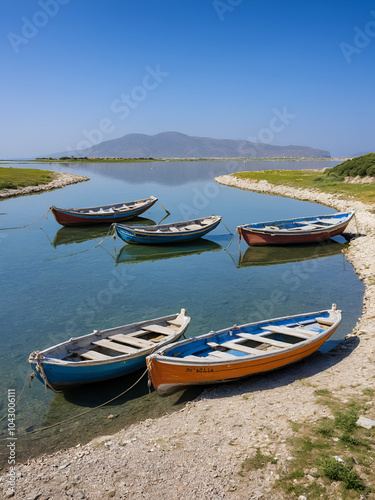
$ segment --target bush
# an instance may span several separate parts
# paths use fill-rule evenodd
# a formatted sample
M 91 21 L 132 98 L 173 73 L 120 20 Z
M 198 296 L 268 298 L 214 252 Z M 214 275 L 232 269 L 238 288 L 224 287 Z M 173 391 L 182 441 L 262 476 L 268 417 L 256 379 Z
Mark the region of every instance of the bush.
M 335 458 L 325 458 L 320 460 L 318 464 L 322 470 L 323 475 L 327 477 L 333 481 L 342 481 L 346 489 L 353 489 L 357 491 L 363 491 L 367 489 L 363 481 L 357 474 L 354 470 L 352 466 L 346 465 L 342 462 L 337 461 Z
M 332 168 L 325 171 L 325 175 L 328 177 L 336 176 L 337 177 L 348 176 L 352 177 L 361 176 L 359 177 L 371 176 L 371 177 L 375 176 L 375 153 L 369 153 L 369 154 L 351 159 L 344 162 Z

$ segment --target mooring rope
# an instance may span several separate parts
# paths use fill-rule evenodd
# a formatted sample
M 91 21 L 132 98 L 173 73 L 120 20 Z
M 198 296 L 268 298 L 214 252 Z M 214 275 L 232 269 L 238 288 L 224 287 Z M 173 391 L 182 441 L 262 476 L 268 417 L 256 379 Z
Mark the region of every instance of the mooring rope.
M 159 200 L 158 201 L 161 206 L 166 212 L 169 216 L 170 214 L 171 213 L 167 210 L 165 208 L 161 203 Z
M 58 260 L 64 258 L 73 256 L 81 254 L 87 252 L 96 248 L 99 246 L 109 253 L 113 259 L 113 255 L 106 249 L 102 246 L 101 245 L 108 237 L 112 235 L 112 231 L 114 235 L 114 229 L 112 230 L 112 226 L 114 226 L 114 224 L 112 224 L 109 229 L 107 233 L 101 241 L 94 246 L 84 250 L 70 254 L 50 259 L 46 259 L 42 261 L 44 262 L 48 262 Z
M 233 234 L 232 238 L 229 244 L 225 249 L 226 250 L 229 248 L 238 230 L 238 228 L 236 228 L 236 230 L 234 234 L 232 233 L 230 234 Z
M 43 217 L 44 216 L 46 216 L 45 220 L 42 226 L 40 227 L 42 228 L 46 222 L 48 217 L 48 215 L 51 209 L 47 209 L 49 210 L 43 214 L 35 220 L 32 222 L 28 224 L 22 226 L 6 228 L 0 228 L 0 230 L 10 230 L 24 228 L 29 226 L 33 224 Z
M 88 413 L 100 408 L 114 401 L 119 398 L 125 394 L 137 385 L 147 373 L 147 368 L 142 375 L 134 384 L 118 395 L 103 403 L 93 408 L 91 408 L 57 423 L 37 429 L 32 431 L 17 435 L 17 437 L 22 437 L 37 433 L 68 422 L 80 417 L 81 416 Z M 8 440 L 8 438 L 1 438 L 0 441 Z
M 231 235 L 232 234 L 233 234 L 224 223 L 221 219 L 221 222 Z M 236 230 L 237 232 L 237 229 Z

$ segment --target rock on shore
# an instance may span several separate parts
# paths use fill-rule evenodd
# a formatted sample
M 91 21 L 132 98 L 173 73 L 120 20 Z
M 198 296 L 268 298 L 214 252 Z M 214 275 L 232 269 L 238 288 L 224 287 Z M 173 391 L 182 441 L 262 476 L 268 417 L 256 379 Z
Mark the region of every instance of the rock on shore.
M 346 254 L 365 286 L 363 315 L 344 343 L 330 353 L 314 355 L 314 361 L 296 364 L 278 372 L 250 378 L 237 383 L 207 388 L 196 401 L 188 403 L 182 411 L 154 420 L 147 420 L 134 425 L 114 435 L 98 438 L 87 444 L 58 452 L 51 456 L 43 456 L 16 467 L 16 499 L 59 499 L 65 497 L 77 499 L 191 499 L 198 500 L 235 499 L 272 500 L 292 498 L 275 487 L 280 471 L 286 472 L 293 455 L 288 440 L 293 434 L 291 422 L 299 423 L 314 422 L 323 417 L 332 417 L 330 410 L 318 402 L 314 392 L 318 388 L 328 388 L 335 397 L 348 400 L 362 394 L 363 389 L 373 389 L 375 372 L 375 293 L 373 283 L 375 271 L 375 216 L 365 204 L 318 192 L 271 186 L 261 182 L 253 184 L 226 175 L 217 179 L 221 183 L 251 190 L 313 201 L 334 207 L 341 211 L 355 209 L 360 236 L 352 240 Z M 243 461 L 250 456 L 254 456 L 258 448 L 264 453 L 275 457 L 277 463 L 268 463 L 265 467 L 240 474 Z M 0 487 L 7 496 L 6 470 L 4 471 Z M 334 482 L 328 498 L 337 498 Z M 375 419 L 375 411 L 372 406 L 366 416 Z M 314 479 L 312 470 L 305 477 Z M 350 231 L 357 232 L 353 222 Z
M 50 183 L 34 186 L 29 186 L 21 188 L 15 189 L 6 189 L 0 191 L 0 198 L 6 198 L 25 195 L 37 192 L 46 191 L 50 190 L 64 187 L 68 185 L 90 180 L 88 177 L 80 176 L 73 174 L 53 172 L 54 179 Z

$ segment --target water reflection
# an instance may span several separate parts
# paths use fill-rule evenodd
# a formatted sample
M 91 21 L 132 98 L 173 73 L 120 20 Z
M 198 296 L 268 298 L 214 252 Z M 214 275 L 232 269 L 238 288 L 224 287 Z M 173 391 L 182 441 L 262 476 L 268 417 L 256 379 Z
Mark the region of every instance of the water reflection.
M 127 245 L 123 246 L 116 258 L 116 265 L 121 264 L 127 264 L 139 262 L 149 261 L 153 262 L 157 260 L 176 258 L 196 254 L 200 254 L 209 251 L 217 251 L 222 249 L 222 246 L 212 241 L 203 239 L 199 239 L 194 242 L 188 242 L 177 245 Z
M 286 263 L 290 263 L 321 258 L 339 254 L 343 250 L 344 244 L 332 240 L 328 240 L 319 244 L 284 246 L 263 246 L 249 247 L 242 256 L 240 251 L 237 267 L 264 266 L 269 266 Z
M 74 243 L 80 243 L 92 240 L 101 239 L 107 236 L 110 231 L 110 226 L 107 224 L 100 224 L 102 225 L 88 226 L 83 226 L 77 227 L 73 226 L 60 228 L 56 233 L 52 243 L 55 248 L 60 245 L 68 245 Z M 125 223 L 128 225 L 156 225 L 155 221 L 142 217 L 137 217 Z

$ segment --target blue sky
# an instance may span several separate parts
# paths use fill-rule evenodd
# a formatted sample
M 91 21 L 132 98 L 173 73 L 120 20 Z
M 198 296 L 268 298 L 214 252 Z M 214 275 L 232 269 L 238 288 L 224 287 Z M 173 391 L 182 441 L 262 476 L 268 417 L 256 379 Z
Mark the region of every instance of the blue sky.
M 1 0 L 0 33 L 1 74 L 0 85 L 1 105 L 0 158 L 33 157 L 87 146 L 130 133 L 154 134 L 165 131 L 177 131 L 191 135 L 219 138 L 244 139 L 280 145 L 304 145 L 329 150 L 333 156 L 345 156 L 374 150 L 375 81 L 375 1 L 359 0 L 39 0 Z

